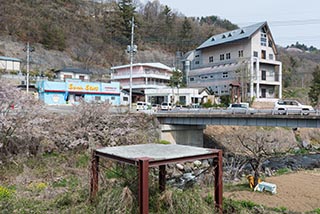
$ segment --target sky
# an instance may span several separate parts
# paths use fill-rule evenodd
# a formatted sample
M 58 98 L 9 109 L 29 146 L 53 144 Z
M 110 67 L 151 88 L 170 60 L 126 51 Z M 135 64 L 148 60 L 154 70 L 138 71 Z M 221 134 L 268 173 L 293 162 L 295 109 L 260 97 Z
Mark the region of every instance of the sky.
M 300 44 L 304 44 L 308 46 L 313 46 L 320 49 L 320 0 L 269 0 L 267 1 L 255 0 L 177 0 L 159 0 L 162 5 L 168 5 L 172 10 L 180 13 L 188 17 L 194 17 L 209 16 L 213 15 L 218 16 L 223 19 L 226 19 L 241 27 L 247 26 L 259 22 L 267 21 L 276 44 L 285 47 L 288 45 L 294 44 L 298 41 Z M 146 4 L 147 0 L 144 1 Z

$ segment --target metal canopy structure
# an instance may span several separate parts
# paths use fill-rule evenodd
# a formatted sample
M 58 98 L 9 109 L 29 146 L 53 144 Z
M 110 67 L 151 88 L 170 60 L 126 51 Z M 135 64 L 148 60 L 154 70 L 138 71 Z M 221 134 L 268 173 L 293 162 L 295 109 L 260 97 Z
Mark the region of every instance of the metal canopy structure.
M 111 147 L 106 147 L 94 150 L 91 169 L 91 174 L 90 197 L 92 201 L 95 198 L 98 191 L 99 158 L 105 158 L 137 166 L 139 178 L 139 185 L 138 192 L 140 214 L 149 214 L 149 190 L 148 181 L 149 167 L 159 167 L 159 190 L 164 192 L 166 183 L 166 164 L 198 160 L 207 159 L 212 159 L 215 167 L 214 172 L 215 179 L 214 180 L 214 188 L 215 208 L 222 214 L 222 196 L 223 192 L 222 173 L 222 151 L 220 150 L 181 145 L 173 144 L 166 145 L 162 144 L 140 144 L 138 145 L 134 145 Z

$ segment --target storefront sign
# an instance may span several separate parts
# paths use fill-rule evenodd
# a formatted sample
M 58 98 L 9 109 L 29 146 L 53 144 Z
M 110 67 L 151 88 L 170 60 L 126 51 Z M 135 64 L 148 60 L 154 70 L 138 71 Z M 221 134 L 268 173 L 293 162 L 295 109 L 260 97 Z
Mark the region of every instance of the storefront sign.
M 69 91 L 85 91 L 83 90 L 88 91 L 98 91 L 99 89 L 99 87 L 97 86 L 93 86 L 88 84 L 84 86 L 80 85 L 75 85 L 71 83 L 70 83 L 68 87 Z

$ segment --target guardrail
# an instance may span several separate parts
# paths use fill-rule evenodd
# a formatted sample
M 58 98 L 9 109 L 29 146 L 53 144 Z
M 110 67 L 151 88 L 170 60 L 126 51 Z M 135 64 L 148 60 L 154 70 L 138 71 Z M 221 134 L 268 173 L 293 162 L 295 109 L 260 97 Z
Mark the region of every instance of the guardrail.
M 209 109 L 201 108 L 187 108 L 183 109 L 174 109 L 167 111 L 160 110 L 158 111 L 152 111 L 149 113 L 159 114 L 163 113 L 168 114 L 186 113 L 191 114 L 236 114 L 257 115 L 294 115 L 313 116 L 320 116 L 320 111 L 318 110 L 307 111 L 305 110 L 284 110 L 264 109 L 257 109 L 253 110 L 241 109 L 213 109 L 207 108 Z

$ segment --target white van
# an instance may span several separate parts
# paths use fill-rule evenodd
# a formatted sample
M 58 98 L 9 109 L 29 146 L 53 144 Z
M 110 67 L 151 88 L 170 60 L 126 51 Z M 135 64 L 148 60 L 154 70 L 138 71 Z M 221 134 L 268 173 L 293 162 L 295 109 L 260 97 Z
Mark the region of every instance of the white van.
M 164 102 L 162 103 L 161 104 L 161 108 L 160 106 L 161 110 L 163 110 L 167 111 L 172 110 L 172 104 L 170 103 Z
M 144 102 L 137 102 L 136 109 L 137 111 L 142 110 L 147 110 L 148 108 L 148 103 Z

